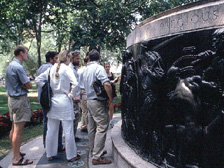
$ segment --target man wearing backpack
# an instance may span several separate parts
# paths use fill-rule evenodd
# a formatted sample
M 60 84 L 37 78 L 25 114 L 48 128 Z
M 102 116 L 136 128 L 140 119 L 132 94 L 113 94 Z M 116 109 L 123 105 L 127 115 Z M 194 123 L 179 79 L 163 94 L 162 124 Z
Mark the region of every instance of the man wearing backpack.
M 37 76 L 38 76 L 42 73 L 46 71 L 47 69 L 51 67 L 57 62 L 58 58 L 58 53 L 53 51 L 48 51 L 50 52 L 47 52 L 45 56 L 46 60 L 46 61 L 47 62 L 40 66 L 40 67 L 37 72 Z M 43 142 L 45 148 L 45 143 L 47 128 L 47 114 L 42 108 L 43 116 Z M 62 140 L 62 125 L 60 124 L 59 134 L 58 145 L 58 151 L 61 152 L 65 149 L 63 149 Z M 39 85 L 38 87 L 38 100 L 40 103 L 40 97 L 42 89 Z

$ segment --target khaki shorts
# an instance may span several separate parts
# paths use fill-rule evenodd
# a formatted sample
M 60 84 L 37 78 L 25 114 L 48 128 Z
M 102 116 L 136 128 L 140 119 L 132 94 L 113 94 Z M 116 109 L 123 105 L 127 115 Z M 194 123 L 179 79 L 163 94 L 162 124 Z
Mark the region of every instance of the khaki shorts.
M 31 118 L 31 113 L 30 102 L 26 94 L 22 96 L 14 97 L 9 97 L 8 99 L 8 103 L 10 116 L 10 120 L 14 122 L 14 123 L 23 122 L 29 122 Z

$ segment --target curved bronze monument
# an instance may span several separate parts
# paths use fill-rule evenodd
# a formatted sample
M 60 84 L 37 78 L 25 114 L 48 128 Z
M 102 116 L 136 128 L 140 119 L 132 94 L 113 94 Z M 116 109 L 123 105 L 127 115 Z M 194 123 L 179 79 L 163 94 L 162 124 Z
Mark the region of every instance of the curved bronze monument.
M 207 168 L 219 168 L 224 167 L 224 1 L 214 1 L 201 1 L 167 11 L 159 15 L 144 21 L 127 37 L 127 49 L 123 54 L 123 63 L 121 85 L 120 91 L 122 96 L 122 135 L 125 140 L 137 153 L 150 162 L 159 167 L 194 168 L 200 167 Z

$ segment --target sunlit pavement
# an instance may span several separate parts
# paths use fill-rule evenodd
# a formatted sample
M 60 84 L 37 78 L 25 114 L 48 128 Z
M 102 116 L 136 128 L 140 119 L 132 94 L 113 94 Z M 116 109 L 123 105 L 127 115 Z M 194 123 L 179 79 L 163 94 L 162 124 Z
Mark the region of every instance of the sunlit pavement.
M 61 153 L 58 153 L 57 157 L 55 160 L 49 161 L 47 160 L 45 150 L 42 143 L 42 136 L 35 138 L 27 143 L 21 147 L 21 152 L 27 153 L 26 154 L 25 158 L 32 160 L 33 160 L 33 165 L 19 166 L 21 168 L 60 168 L 68 167 L 81 168 L 114 168 L 114 164 L 113 163 L 108 165 L 92 165 L 91 158 L 89 157 L 88 140 L 88 133 L 80 132 L 79 128 L 76 135 L 82 139 L 78 142 L 76 142 L 78 152 L 80 153 L 81 157 L 81 159 L 77 161 L 72 162 L 68 162 L 65 155 L 65 152 Z M 111 131 L 111 126 L 108 131 L 107 138 L 105 146 L 105 150 L 107 150 L 107 155 L 106 153 L 105 158 L 112 160 L 112 144 L 110 135 Z M 12 166 L 12 152 L 9 154 L 4 158 L 0 161 L 0 166 L 4 168 L 19 167 L 17 166 Z M 120 114 L 115 114 L 113 119 L 115 123 L 119 121 L 120 119 Z M 80 122 L 79 125 L 80 127 Z

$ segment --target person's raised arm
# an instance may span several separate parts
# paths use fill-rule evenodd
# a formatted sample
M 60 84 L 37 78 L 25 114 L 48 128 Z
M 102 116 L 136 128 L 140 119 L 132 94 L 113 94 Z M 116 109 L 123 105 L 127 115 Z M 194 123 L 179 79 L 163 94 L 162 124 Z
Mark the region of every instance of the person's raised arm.
M 41 87 L 46 83 L 43 81 L 48 80 L 48 77 L 50 69 L 49 67 L 48 69 L 35 78 L 34 82 L 39 86 Z
M 24 84 L 27 90 L 28 89 L 32 89 L 32 83 L 30 81 Z
M 113 98 L 112 95 L 112 88 L 110 82 L 104 82 L 104 87 L 107 94 L 109 98 L 108 105 L 108 107 L 111 103 Z
M 24 68 L 20 68 L 17 70 L 17 74 L 19 79 L 21 83 L 21 85 L 20 86 L 24 89 L 31 89 L 32 87 L 32 82 L 31 84 L 30 80 L 26 74 L 26 73 Z
M 70 83 L 71 91 L 68 93 L 67 94 L 70 99 L 72 97 L 74 100 L 76 96 L 78 91 L 78 86 L 79 88 L 77 80 L 72 70 L 72 69 L 66 71 L 68 77 L 70 81 Z

